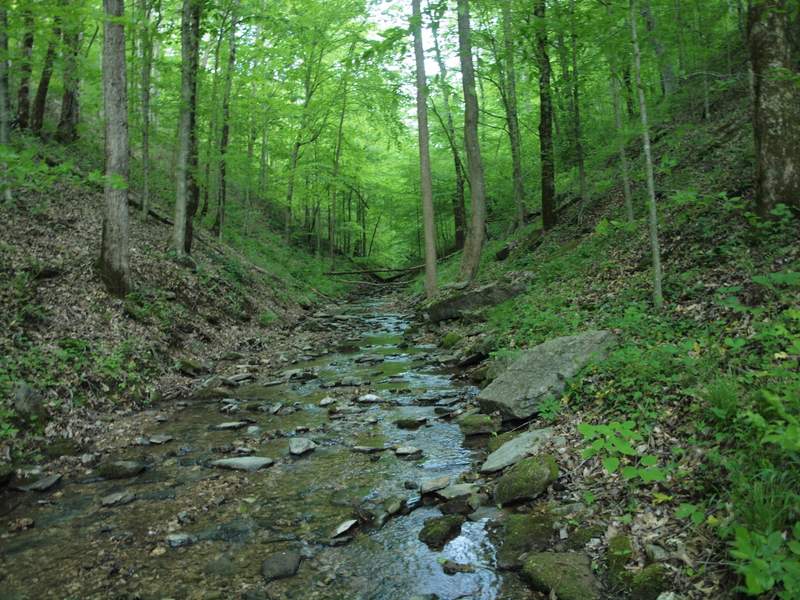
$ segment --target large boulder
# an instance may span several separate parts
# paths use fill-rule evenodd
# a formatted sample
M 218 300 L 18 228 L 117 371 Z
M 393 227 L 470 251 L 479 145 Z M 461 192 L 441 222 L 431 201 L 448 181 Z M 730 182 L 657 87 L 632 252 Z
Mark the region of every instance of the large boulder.
M 523 565 L 523 576 L 531 587 L 546 594 L 552 593 L 560 600 L 600 600 L 600 585 L 592 571 L 590 558 L 583 554 L 567 553 L 543 552 L 528 555 Z
M 424 525 L 418 536 L 420 540 L 433 550 L 441 550 L 451 540 L 458 536 L 461 531 L 461 527 L 465 520 L 464 516 L 458 515 L 448 515 L 440 517 L 433 517 L 425 520 Z
M 483 473 L 493 473 L 515 464 L 526 457 L 537 453 L 540 449 L 553 435 L 552 427 L 524 432 L 520 434 L 503 444 L 489 455 L 479 471 Z
M 447 320 L 460 318 L 464 313 L 482 308 L 499 304 L 522 293 L 528 285 L 523 282 L 494 282 L 482 286 L 461 291 L 442 299 L 436 301 L 422 310 L 429 321 L 435 323 Z
M 502 506 L 518 501 L 534 499 L 543 493 L 558 477 L 558 467 L 553 457 L 549 455 L 542 455 L 525 459 L 519 462 L 500 477 L 497 483 L 494 494 L 495 501 Z
M 578 335 L 555 338 L 526 351 L 499 376 L 479 394 L 478 401 L 483 412 L 499 411 L 507 419 L 527 419 L 536 413 L 540 403 L 548 397 L 559 396 L 564 390 L 567 381 L 573 377 L 591 361 L 604 359 L 615 340 L 615 336 L 609 331 L 590 331 Z

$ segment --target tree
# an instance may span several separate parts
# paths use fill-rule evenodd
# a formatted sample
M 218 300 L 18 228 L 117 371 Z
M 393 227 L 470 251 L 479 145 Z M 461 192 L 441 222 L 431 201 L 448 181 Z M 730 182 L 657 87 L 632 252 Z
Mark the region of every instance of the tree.
M 521 139 L 517 105 L 515 57 L 515 46 L 512 34 L 512 0 L 504 0 L 502 7 L 503 33 L 504 40 L 505 62 L 504 76 L 505 86 L 504 100 L 512 158 L 513 193 L 516 210 L 516 220 L 517 226 L 521 227 L 526 223 L 527 211 L 525 205 L 525 194 L 522 167 L 522 158 Z
M 142 180 L 141 206 L 142 214 L 147 218 L 150 202 L 150 128 L 151 106 L 151 85 L 153 65 L 153 36 L 158 30 L 161 18 L 160 6 L 157 19 L 152 23 L 153 0 L 140 0 L 140 6 L 143 17 L 143 24 L 141 28 L 141 52 L 142 56 L 141 75 L 141 98 Z
M 432 10 L 430 27 L 434 44 L 435 55 L 439 71 L 437 79 L 442 97 L 442 105 L 444 114 L 440 120 L 444 129 L 453 158 L 455 177 L 455 190 L 452 203 L 456 249 L 463 249 L 465 242 L 466 232 L 465 183 L 464 166 L 461 159 L 459 147 L 460 145 L 457 139 L 450 99 L 451 90 L 448 80 L 448 70 L 441 51 L 438 32 L 440 19 L 446 7 L 445 3 Z
M 64 54 L 63 65 L 63 93 L 61 107 L 61 113 L 56 135 L 57 140 L 66 144 L 74 142 L 78 137 L 77 127 L 79 119 L 79 95 L 80 91 L 79 56 L 81 37 L 81 28 L 78 14 L 65 14 L 65 21 L 63 29 Z M 64 0 L 64 5 L 66 9 L 76 8 L 74 1 Z
M 550 86 L 551 70 L 548 49 L 546 13 L 546 0 L 536 0 L 534 7 L 535 45 L 539 74 L 540 119 L 539 124 L 541 187 L 542 220 L 544 230 L 550 229 L 556 225 L 557 221 L 555 202 L 555 162 L 553 140 L 553 112 Z
M 457 0 L 458 16 L 459 57 L 461 66 L 465 108 L 464 138 L 466 151 L 471 201 L 471 218 L 460 269 L 460 275 L 463 280 L 473 280 L 478 272 L 485 234 L 486 219 L 485 186 L 478 128 L 479 109 L 476 91 L 472 51 L 469 0 Z
M 9 104 L 8 97 L 9 93 L 8 62 L 8 28 L 7 11 L 4 5 L 0 9 L 0 146 L 7 146 L 9 143 Z M 2 185 L 4 201 L 8 203 L 12 201 L 12 194 L 9 182 L 5 181 L 0 181 L 0 185 Z M 3 164 L 2 168 L 4 180 L 7 173 L 7 165 Z
M 422 18 L 420 6 L 420 0 L 412 0 L 412 27 L 414 42 L 416 69 L 417 113 L 420 162 L 420 184 L 423 216 L 425 247 L 425 290 L 428 298 L 433 297 L 436 291 L 436 240 L 430 155 L 427 106 L 427 80 L 425 70 L 425 59 L 422 41 L 421 26 Z
M 27 5 L 23 10 L 23 14 L 24 34 L 23 32 L 20 54 L 20 63 L 19 67 L 20 75 L 18 92 L 17 115 L 17 127 L 21 130 L 27 129 L 29 125 L 30 109 L 30 82 L 32 71 L 32 56 L 34 41 L 34 20 L 31 6 Z
M 111 293 L 120 296 L 127 294 L 131 288 L 129 262 L 128 206 L 127 200 L 129 161 L 128 127 L 124 19 L 124 0 L 104 0 L 105 19 L 102 62 L 105 123 L 106 166 L 104 195 L 105 207 L 99 269 L 101 277 Z
M 633 47 L 634 59 L 633 63 L 635 83 L 638 92 L 639 108 L 642 127 L 642 134 L 645 159 L 649 215 L 649 229 L 653 266 L 653 299 L 655 307 L 660 310 L 663 304 L 661 260 L 658 233 L 658 223 L 653 162 L 651 148 L 646 100 L 641 74 L 641 54 L 638 40 L 636 0 L 630 0 L 631 39 Z
M 751 0 L 748 11 L 748 42 L 753 75 L 753 120 L 756 151 L 756 207 L 759 216 L 766 217 L 779 202 L 800 210 L 800 88 L 797 75 L 794 71 L 791 53 L 790 22 L 790 0 Z
M 587 206 L 589 199 L 585 162 L 580 107 L 580 81 L 577 58 L 578 54 L 578 47 L 575 0 L 570 0 L 569 8 L 570 14 L 571 67 L 571 86 L 573 118 L 573 133 L 577 163 L 579 172 L 579 186 L 581 199 L 583 207 Z
M 191 249 L 191 233 L 187 231 L 191 223 L 192 215 L 188 207 L 190 200 L 192 182 L 196 177 L 196 172 L 192 168 L 192 162 L 196 168 L 196 149 L 194 128 L 195 124 L 199 43 L 200 0 L 183 0 L 181 34 L 182 59 L 181 80 L 181 99 L 178 138 L 178 149 L 176 165 L 176 188 L 175 217 L 173 227 L 173 247 L 178 256 L 183 256 Z
M 44 122 L 44 117 L 48 92 L 52 75 L 57 46 L 61 37 L 60 19 L 57 14 L 54 18 L 54 23 L 50 37 L 48 42 L 44 61 L 31 111 L 31 120 L 30 124 L 31 130 L 35 135 L 40 135 Z

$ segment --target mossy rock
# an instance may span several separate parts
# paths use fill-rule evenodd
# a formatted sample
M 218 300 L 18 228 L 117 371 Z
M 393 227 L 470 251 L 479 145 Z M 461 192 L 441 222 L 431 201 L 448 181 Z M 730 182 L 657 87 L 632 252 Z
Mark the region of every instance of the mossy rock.
M 670 590 L 670 580 L 668 572 L 666 568 L 663 564 L 656 563 L 650 565 L 633 575 L 630 582 L 631 596 L 632 600 L 656 600 L 664 592 Z
M 487 444 L 487 449 L 490 454 L 494 452 L 507 442 L 510 441 L 521 433 L 517 431 L 515 432 L 507 432 L 494 436 L 490 438 Z
M 550 455 L 540 455 L 534 457 L 523 459 L 506 472 L 498 481 L 494 493 L 495 501 L 502 505 L 506 505 L 518 501 L 534 499 L 543 493 L 558 477 L 558 467 L 554 458 Z
M 441 346 L 446 349 L 450 349 L 453 348 L 462 341 L 463 337 L 460 333 L 454 331 L 450 331 L 443 337 L 440 343 Z
M 565 553 L 543 552 L 528 555 L 523 565 L 523 577 L 532 588 L 546 594 L 553 592 L 559 600 L 600 600 L 600 586 L 592 571 L 591 562 L 587 555 L 576 553 Z
M 146 467 L 144 464 L 133 461 L 120 460 L 105 462 L 98 466 L 97 471 L 98 475 L 106 479 L 120 479 L 133 477 L 144 471 Z
M 80 444 L 72 439 L 63 438 L 52 441 L 43 448 L 43 452 L 45 456 L 52 459 L 64 456 L 75 456 L 80 452 L 81 448 Z
M 520 556 L 525 552 L 536 551 L 541 551 L 548 547 L 553 535 L 556 519 L 547 506 L 537 512 L 526 514 L 512 514 L 505 517 L 499 535 L 498 566 L 503 569 L 515 568 L 521 566 Z
M 425 520 L 424 525 L 418 536 L 420 540 L 432 549 L 441 550 L 448 542 L 456 537 L 460 534 L 461 527 L 465 520 L 465 517 L 458 515 L 448 515 L 446 516 L 429 518 Z
M 629 579 L 628 573 L 625 567 L 630 560 L 633 554 L 633 549 L 630 537 L 626 535 L 616 535 L 609 540 L 607 554 L 607 570 L 609 582 L 615 586 L 627 586 Z
M 576 551 L 583 549 L 590 540 L 596 538 L 602 538 L 606 529 L 599 525 L 592 525 L 590 526 L 581 526 L 571 533 L 564 545 L 567 549 Z
M 465 436 L 470 436 L 494 433 L 500 429 L 501 425 L 500 420 L 484 414 L 472 414 L 460 417 L 457 422 Z
M 184 356 L 177 359 L 176 367 L 179 372 L 187 376 L 194 377 L 211 372 L 211 368 L 209 364 L 196 360 L 190 357 Z

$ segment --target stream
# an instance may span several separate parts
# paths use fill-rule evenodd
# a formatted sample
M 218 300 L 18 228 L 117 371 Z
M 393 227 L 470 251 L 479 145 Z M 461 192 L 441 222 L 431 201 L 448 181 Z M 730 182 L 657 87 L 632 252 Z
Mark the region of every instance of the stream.
M 106 479 L 84 469 L 85 477 L 66 477 L 45 492 L 6 492 L 0 499 L 3 524 L 31 518 L 33 526 L 0 538 L 0 600 L 54 598 L 200 598 L 390 600 L 421 598 L 494 600 L 531 597 L 518 582 L 495 571 L 495 552 L 487 531 L 487 520 L 476 513 L 463 524 L 460 534 L 440 551 L 431 550 L 417 538 L 425 520 L 441 514 L 436 503 L 420 495 L 418 484 L 445 475 L 455 481 L 471 468 L 480 450 L 468 448 L 459 427 L 447 417 L 478 391 L 454 379 L 437 363 L 435 346 L 406 344 L 403 334 L 409 323 L 403 315 L 385 313 L 378 303 L 345 305 L 340 311 L 360 323 L 361 336 L 344 352 L 321 353 L 291 366 L 290 379 L 279 384 L 262 377 L 229 390 L 227 399 L 185 400 L 166 418 L 154 410 L 141 414 L 144 436 L 166 443 L 124 446 L 106 460 L 128 460 L 147 468 L 133 477 Z M 302 558 L 297 574 L 266 583 L 261 563 L 284 551 L 298 552 Z M 212 460 L 248 455 L 273 459 L 275 463 L 252 473 L 210 467 Z M 292 438 L 312 439 L 317 448 L 298 456 L 289 453 Z M 471 566 L 472 572 L 444 573 L 444 559 Z M 399 428 L 396 420 L 426 418 L 418 429 Z M 334 540 L 336 529 L 351 518 L 359 523 Z M 422 453 L 401 457 L 394 450 L 411 445 Z M 234 422 L 235 428 L 219 430 L 221 424 Z

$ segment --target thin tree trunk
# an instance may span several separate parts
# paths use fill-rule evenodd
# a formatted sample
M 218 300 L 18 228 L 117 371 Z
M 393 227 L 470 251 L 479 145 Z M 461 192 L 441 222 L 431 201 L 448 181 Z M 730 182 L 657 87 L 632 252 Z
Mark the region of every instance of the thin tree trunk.
M 22 39 L 20 54 L 19 69 L 20 74 L 18 94 L 17 117 L 17 125 L 20 130 L 24 130 L 28 128 L 29 124 L 30 110 L 30 85 L 32 70 L 32 54 L 34 42 L 34 25 L 33 14 L 29 5 L 24 9 L 23 16 L 24 31 Z
M 422 18 L 420 6 L 420 0 L 412 0 L 412 27 L 414 42 L 416 69 L 416 76 L 418 137 L 420 160 L 420 176 L 425 245 L 425 289 L 427 298 L 432 298 L 436 292 L 436 238 L 429 142 L 427 103 L 427 80 L 425 70 L 425 58 L 422 40 L 421 27 Z
M 663 94 L 667 96 L 671 95 L 677 88 L 677 81 L 674 70 L 665 50 L 664 46 L 656 32 L 657 26 L 650 4 L 650 0 L 645 0 L 641 10 L 641 14 L 644 18 L 650 41 L 657 58 L 659 66 Z
M 458 0 L 458 21 L 459 55 L 461 67 L 465 106 L 465 114 L 464 135 L 471 195 L 471 220 L 460 268 L 460 276 L 462 280 L 473 280 L 478 272 L 485 233 L 486 216 L 485 195 L 485 185 L 478 129 L 479 109 L 475 86 L 475 79 L 472 52 L 469 5 L 469 0 Z
M 645 160 L 648 195 L 649 219 L 649 228 L 654 274 L 653 300 L 656 309 L 660 310 L 663 304 L 661 259 L 658 235 L 658 222 L 655 189 L 654 173 L 650 139 L 646 100 L 641 77 L 641 56 L 637 31 L 637 21 L 636 0 L 630 0 L 631 37 L 634 55 L 634 75 L 638 95 Z
M 618 151 L 623 182 L 624 204 L 626 217 L 629 222 L 634 220 L 628 161 L 625 149 L 625 142 L 620 93 L 620 85 L 617 74 L 612 67 L 612 71 L 610 80 L 614 114 L 615 126 L 618 142 Z
M 777 204 L 783 203 L 800 212 L 800 89 L 797 84 L 797 74 L 792 59 L 789 32 L 790 0 L 751 0 L 748 12 L 748 39 L 753 77 L 753 118 L 756 153 L 756 206 L 758 214 L 764 218 L 768 217 Z
M 110 293 L 120 296 L 125 295 L 130 289 L 128 222 L 128 206 L 127 202 L 129 159 L 125 38 L 123 21 L 124 13 L 124 0 L 104 0 L 105 15 L 103 45 L 103 95 L 104 99 L 106 159 L 105 208 L 99 269 L 102 277 Z
M 635 96 L 633 89 L 631 75 L 631 69 L 629 64 L 625 64 L 622 70 L 622 75 L 625 93 L 625 99 L 628 118 L 633 119 L 636 115 L 635 102 L 636 104 Z
M 550 87 L 551 69 L 548 50 L 546 14 L 546 0 L 536 0 L 534 7 L 534 16 L 536 20 L 536 50 L 539 73 L 540 119 L 539 126 L 541 177 L 541 199 L 543 228 L 547 230 L 555 226 L 557 222 L 555 202 L 555 170 L 552 125 L 553 116 L 551 92 Z
M 176 166 L 176 188 L 175 217 L 173 227 L 173 248 L 179 257 L 184 256 L 190 246 L 188 227 L 191 221 L 189 209 L 191 180 L 196 176 L 191 171 L 194 117 L 196 97 L 196 92 L 199 18 L 200 4 L 199 0 L 183 0 L 181 30 L 181 57 L 182 61 L 181 78 L 181 98 L 178 137 L 178 148 Z
M 504 41 L 504 48 L 506 57 L 505 66 L 506 94 L 506 111 L 512 158 L 513 193 L 516 210 L 516 223 L 518 227 L 524 226 L 527 218 L 527 212 L 525 204 L 525 193 L 522 166 L 521 139 L 518 114 L 516 84 L 515 53 L 515 47 L 512 35 L 512 0 L 505 0 L 502 10 Z
M 80 24 L 75 22 L 76 16 L 70 15 L 66 20 L 63 30 L 64 51 L 63 72 L 63 91 L 60 120 L 57 127 L 56 138 L 59 142 L 68 144 L 78 139 L 77 126 L 79 119 L 79 90 L 80 84 L 78 58 L 80 47 Z M 70 1 L 66 0 L 64 6 L 69 11 Z
M 217 124 L 217 102 L 218 88 L 219 66 L 221 46 L 223 38 L 223 30 L 221 28 L 216 40 L 214 55 L 214 63 L 210 106 L 211 106 L 206 144 L 206 151 L 204 184 L 203 203 L 200 214 L 201 218 L 205 217 L 209 208 L 209 198 L 212 187 L 211 182 L 211 165 L 213 161 L 213 149 L 216 142 Z
M 227 165 L 227 151 L 230 133 L 230 102 L 233 74 L 235 68 L 236 54 L 236 15 L 233 13 L 230 33 L 228 62 L 223 96 L 221 122 L 222 127 L 219 150 L 219 185 L 217 213 L 216 220 L 212 229 L 217 234 L 219 241 L 223 239 L 225 216 L 225 207 L 227 196 L 227 183 L 226 179 Z
M 268 156 L 269 158 L 268 143 L 269 139 L 268 137 L 269 129 L 267 125 L 263 125 L 260 148 L 260 162 L 258 189 L 258 196 L 266 201 L 267 195 L 267 189 L 269 177 L 268 172 Z
M 572 71 L 571 84 L 573 115 L 573 132 L 575 143 L 576 158 L 579 174 L 579 186 L 582 208 L 588 206 L 589 199 L 582 134 L 582 129 L 580 107 L 579 71 L 577 62 L 578 44 L 577 38 L 575 0 L 570 0 L 570 12 L 571 64 Z
M 189 148 L 187 182 L 186 233 L 184 247 L 186 254 L 191 254 L 194 237 L 194 219 L 198 211 L 200 194 L 199 177 L 197 118 L 198 74 L 200 56 L 199 47 L 201 39 L 200 24 L 204 4 L 202 0 L 193 0 L 192 4 L 191 25 L 191 36 L 194 41 L 192 49 L 193 53 L 191 57 L 190 70 L 192 74 L 192 82 L 189 109 Z
M 466 233 L 465 183 L 464 166 L 460 156 L 450 99 L 450 89 L 447 78 L 447 67 L 442 55 L 438 37 L 438 28 L 441 15 L 437 13 L 431 20 L 431 31 L 434 44 L 435 55 L 439 71 L 437 78 L 442 96 L 442 100 L 445 113 L 445 131 L 453 157 L 455 176 L 455 191 L 452 201 L 452 205 L 456 248 L 461 250 L 464 246 Z
M 150 22 L 151 14 L 151 0 L 141 0 L 141 10 L 144 22 L 141 29 L 142 66 L 140 95 L 141 99 L 142 134 L 142 196 L 141 207 L 143 216 L 147 218 L 150 201 L 150 160 L 149 156 L 150 148 L 150 93 L 153 57 L 152 30 Z
M 52 75 L 57 46 L 61 37 L 61 29 L 58 17 L 54 17 L 54 25 L 51 37 L 49 40 L 38 85 L 31 112 L 31 130 L 35 135 L 40 135 L 43 127 L 47 96 Z
M 8 55 L 8 29 L 7 10 L 4 5 L 0 7 L 0 146 L 7 146 L 9 143 L 9 103 L 8 99 L 9 93 L 9 86 L 8 74 L 9 70 Z M 4 203 L 10 203 L 13 199 L 9 181 L 5 181 L 8 171 L 7 165 L 2 163 L 2 174 L 0 174 L 0 186 L 3 190 Z

